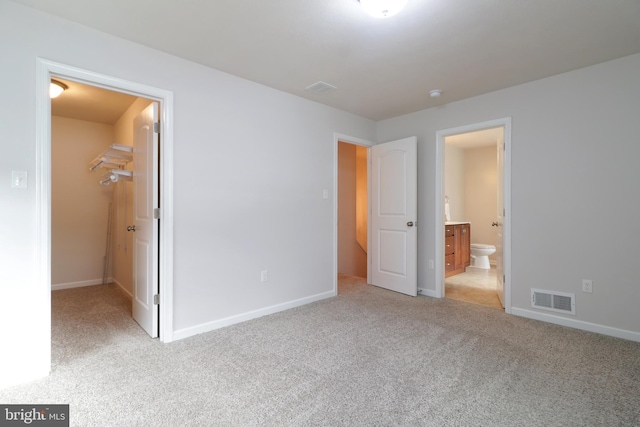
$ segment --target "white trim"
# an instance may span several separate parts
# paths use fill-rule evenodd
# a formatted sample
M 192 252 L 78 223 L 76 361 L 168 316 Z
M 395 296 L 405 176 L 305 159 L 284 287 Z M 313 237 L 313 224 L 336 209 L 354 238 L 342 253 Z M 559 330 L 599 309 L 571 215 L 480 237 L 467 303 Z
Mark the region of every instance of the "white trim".
M 375 144 L 371 141 L 338 133 L 334 133 L 334 138 L 333 187 L 333 288 L 334 296 L 337 295 L 338 259 L 338 142 L 342 141 L 346 143 L 368 147 L 369 148 Z M 370 262 L 369 258 L 370 250 L 367 246 L 367 283 L 369 283 L 370 271 Z M 370 186 L 370 179 L 369 174 L 370 168 L 370 164 L 367 165 L 368 181 L 368 193 Z M 369 245 L 371 232 L 368 221 L 368 232 L 367 245 Z M 367 155 L 368 161 L 371 159 L 368 151 Z M 370 213 L 370 205 L 369 210 Z
M 132 301 L 133 297 L 132 293 L 127 290 L 120 282 L 115 279 L 112 279 L 112 283 L 116 285 L 121 292 L 131 301 Z
M 632 341 L 640 342 L 640 332 L 631 331 L 583 321 L 563 317 L 551 314 L 538 312 L 536 311 L 513 307 L 511 313 L 512 315 L 568 327 L 572 328 L 596 333 Z
M 51 290 L 54 291 L 65 289 L 84 287 L 90 286 L 101 285 L 103 284 L 103 278 L 93 279 L 81 281 L 53 284 L 51 286 Z M 112 283 L 114 278 L 109 277 L 107 280 L 107 283 Z
M 42 61 L 38 60 L 36 64 L 36 145 L 35 149 L 36 161 L 35 169 L 36 183 L 36 237 L 37 245 L 36 262 L 38 284 L 37 289 L 37 299 L 43 298 L 43 303 L 38 309 L 38 317 L 29 319 L 42 326 L 44 334 L 43 339 L 43 346 L 46 346 L 45 351 L 38 359 L 39 364 L 31 369 L 40 374 L 48 375 L 51 368 L 51 140 L 50 136 L 51 122 L 50 100 L 48 90 L 50 83 L 50 71 Z
M 421 295 L 429 297 L 438 298 L 438 297 L 435 290 L 424 288 L 420 288 L 419 286 L 418 291 L 418 295 Z
M 160 249 L 159 270 L 160 291 L 163 302 L 160 306 L 160 342 L 173 342 L 173 156 L 173 92 L 89 71 L 39 58 L 36 58 L 36 66 L 36 213 L 38 221 L 37 234 L 38 245 L 37 264 L 41 292 L 48 295 L 47 313 L 43 313 L 48 323 L 46 328 L 50 331 L 51 247 L 50 237 L 51 231 L 51 160 L 50 101 L 48 95 L 49 82 L 52 76 L 56 76 L 103 88 L 146 98 L 160 103 L 162 150 L 160 171 L 161 193 Z M 49 368 L 51 363 L 49 346 L 47 364 Z
M 503 220 L 503 254 L 505 279 L 504 288 L 505 313 L 511 313 L 511 117 L 499 119 L 436 131 L 435 217 L 435 297 L 444 298 L 444 220 L 443 211 L 444 179 L 444 162 L 445 138 L 448 136 L 499 127 L 504 127 L 504 141 L 505 147 L 503 171 L 503 197 L 505 213 Z
M 340 141 L 351 144 L 363 146 L 370 147 L 376 144 L 371 141 L 364 139 L 350 136 L 343 134 L 338 133 L 334 133 L 334 140 L 337 148 L 337 142 Z
M 333 291 L 329 291 L 311 296 L 283 303 L 244 313 L 186 328 L 174 331 L 174 338 L 178 340 L 186 338 L 243 322 L 294 308 L 325 299 L 336 296 Z

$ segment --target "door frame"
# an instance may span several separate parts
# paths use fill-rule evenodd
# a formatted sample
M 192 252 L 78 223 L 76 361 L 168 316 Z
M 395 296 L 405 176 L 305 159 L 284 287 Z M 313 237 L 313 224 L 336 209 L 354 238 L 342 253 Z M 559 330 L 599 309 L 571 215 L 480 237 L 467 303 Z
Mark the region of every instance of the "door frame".
M 36 203 L 37 227 L 36 236 L 38 244 L 37 262 L 39 290 L 37 297 L 45 301 L 49 311 L 40 318 L 49 332 L 49 348 L 48 363 L 50 367 L 51 294 L 51 107 L 48 92 L 51 78 L 56 77 L 72 80 L 85 84 L 149 99 L 158 102 L 160 106 L 159 110 L 162 154 L 160 160 L 160 237 L 157 243 L 160 255 L 158 262 L 159 291 L 162 298 L 159 313 L 159 340 L 166 343 L 173 341 L 173 144 L 173 92 L 43 59 L 37 57 L 36 70 L 36 180 Z
M 435 297 L 444 298 L 445 291 L 444 262 L 444 166 L 445 138 L 449 136 L 499 127 L 504 127 L 504 142 L 505 148 L 503 170 L 503 203 L 505 211 L 503 222 L 503 243 L 504 281 L 504 299 L 505 313 L 511 313 L 511 185 L 511 117 L 493 120 L 436 131 L 436 163 L 435 188 Z
M 337 296 L 338 283 L 337 279 L 338 275 L 338 147 L 338 143 L 341 142 L 367 147 L 367 159 L 368 163 L 367 168 L 367 181 L 368 193 L 370 190 L 370 147 L 376 144 L 371 141 L 338 133 L 334 133 L 334 140 L 333 183 L 333 289 L 332 287 L 333 296 Z M 367 284 L 371 275 L 371 267 L 369 246 L 371 239 L 371 232 L 370 221 L 367 222 Z M 368 198 L 368 217 L 371 211 L 370 198 Z

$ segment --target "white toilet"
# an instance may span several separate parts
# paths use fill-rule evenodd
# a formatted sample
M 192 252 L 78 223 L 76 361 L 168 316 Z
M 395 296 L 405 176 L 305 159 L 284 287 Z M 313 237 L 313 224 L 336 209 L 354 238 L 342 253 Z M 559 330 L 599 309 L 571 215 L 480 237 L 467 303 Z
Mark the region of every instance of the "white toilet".
M 476 268 L 485 269 L 490 269 L 490 262 L 488 257 L 496 251 L 496 247 L 494 245 L 490 245 L 477 243 L 470 243 L 471 259 L 471 266 Z

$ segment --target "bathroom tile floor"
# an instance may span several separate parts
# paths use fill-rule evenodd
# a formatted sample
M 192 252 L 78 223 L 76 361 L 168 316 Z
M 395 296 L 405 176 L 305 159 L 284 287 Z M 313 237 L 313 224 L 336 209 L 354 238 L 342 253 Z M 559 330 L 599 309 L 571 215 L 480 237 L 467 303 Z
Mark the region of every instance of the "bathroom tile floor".
M 496 292 L 496 270 L 493 266 L 490 270 L 479 269 L 468 266 L 465 273 L 458 274 L 445 279 L 445 297 L 449 298 L 478 304 L 496 308 L 503 309 Z

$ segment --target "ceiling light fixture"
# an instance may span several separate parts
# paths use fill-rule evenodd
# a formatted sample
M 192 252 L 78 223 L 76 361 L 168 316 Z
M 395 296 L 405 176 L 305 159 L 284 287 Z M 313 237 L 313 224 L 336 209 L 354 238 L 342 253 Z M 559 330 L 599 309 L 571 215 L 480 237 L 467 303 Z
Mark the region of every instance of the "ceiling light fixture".
M 68 89 L 67 85 L 59 81 L 51 79 L 49 92 L 50 98 L 55 98 L 59 96 L 64 90 Z
M 362 6 L 368 14 L 374 17 L 379 18 L 386 18 L 394 15 L 401 11 L 405 6 L 408 0 L 359 0 Z
M 429 96 L 432 98 L 437 98 L 441 96 L 442 92 L 442 91 L 438 89 L 434 89 L 429 92 Z

